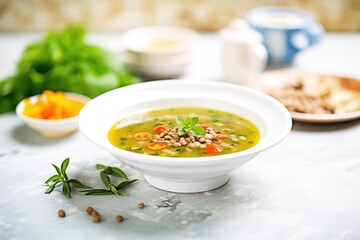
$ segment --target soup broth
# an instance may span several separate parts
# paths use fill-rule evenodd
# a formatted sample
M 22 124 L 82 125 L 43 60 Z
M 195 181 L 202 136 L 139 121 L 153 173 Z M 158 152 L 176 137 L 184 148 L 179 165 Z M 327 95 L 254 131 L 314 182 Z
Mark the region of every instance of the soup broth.
M 254 146 L 258 143 L 260 137 L 260 133 L 256 126 L 248 120 L 234 114 L 217 110 L 201 108 L 193 108 L 177 107 L 175 108 L 162 109 L 142 113 L 123 119 L 118 122 L 109 130 L 108 139 L 114 146 L 127 151 L 143 154 L 173 157 L 200 157 L 227 154 L 238 152 L 248 149 Z

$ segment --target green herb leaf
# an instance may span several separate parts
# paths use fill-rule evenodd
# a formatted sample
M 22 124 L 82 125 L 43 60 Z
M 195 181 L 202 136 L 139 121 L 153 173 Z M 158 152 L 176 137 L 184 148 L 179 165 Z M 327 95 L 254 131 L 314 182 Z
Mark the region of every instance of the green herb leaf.
M 112 174 L 112 172 L 113 172 L 111 167 L 106 167 L 105 165 L 105 169 L 102 171 L 105 172 L 107 174 Z
M 45 193 L 46 194 L 50 194 L 55 188 L 57 184 L 61 182 L 60 180 L 59 180 L 55 182 L 48 187 Z
M 179 128 L 178 130 L 178 134 L 179 136 L 183 136 L 187 133 L 183 128 Z
M 135 180 L 131 180 L 122 182 L 116 186 L 117 191 L 118 190 L 122 190 L 121 189 L 125 188 L 131 184 L 137 181 L 137 179 L 133 179 Z
M 182 127 L 185 126 L 185 121 L 181 116 L 177 116 L 176 119 L 177 124 Z
M 205 130 L 200 126 L 195 126 L 190 129 L 190 134 L 194 136 L 199 137 L 205 136 Z
M 179 126 L 178 133 L 179 136 L 183 136 L 187 134 L 190 135 L 194 136 L 199 137 L 205 136 L 205 130 L 200 126 L 198 117 L 194 117 L 192 118 L 188 117 L 184 120 L 185 119 L 180 116 L 177 116 L 176 121 L 177 122 Z
M 70 185 L 66 182 L 63 182 L 63 194 L 69 198 L 72 198 L 71 189 Z
M 109 184 L 111 184 L 110 178 L 108 177 L 104 171 L 101 171 L 100 174 L 101 179 L 105 185 L 105 186 L 109 186 Z
M 62 176 L 66 179 L 64 180 L 68 180 L 68 177 L 66 173 L 66 170 L 69 164 L 70 159 L 68 158 L 64 160 L 61 165 L 61 170 Z
M 112 167 L 112 175 L 122 178 L 126 179 L 127 180 L 128 180 L 128 176 L 120 169 L 115 167 Z
M 53 184 L 49 186 L 45 192 L 45 194 L 49 194 L 54 190 L 56 185 L 54 184 Z
M 62 176 L 62 174 L 60 170 L 56 165 L 52 164 L 52 165 L 55 169 L 59 176 Z
M 96 164 L 96 168 L 100 170 L 103 170 L 107 168 L 105 165 L 100 164 Z
M 115 176 L 126 179 L 127 181 L 128 179 L 128 177 L 125 172 L 121 170 L 122 169 L 116 167 L 106 166 L 101 164 L 97 164 L 96 166 L 98 169 L 103 170 L 106 174 Z
M 188 116 L 185 120 L 185 125 L 187 128 L 192 126 L 192 119 L 189 117 Z
M 87 185 L 82 184 L 79 180 L 75 179 L 71 179 L 66 182 L 71 183 L 74 187 L 79 188 L 89 188 L 87 189 L 91 188 L 89 189 L 93 188 Z
M 88 190 L 84 190 L 80 191 L 83 192 L 87 193 L 84 195 L 111 195 L 115 194 L 111 191 L 106 189 L 92 189 Z
M 67 158 L 62 162 L 61 167 L 61 173 L 64 175 L 62 176 L 66 176 L 66 170 L 69 164 L 70 159 L 68 158 Z
M 178 152 L 182 153 L 188 151 L 184 148 L 178 148 L 177 147 L 176 152 Z
M 199 121 L 199 117 L 195 117 L 191 118 L 191 124 L 192 126 L 196 126 L 197 125 Z
M 129 195 L 123 192 L 119 191 L 118 190 L 116 195 L 121 196 L 129 196 Z
M 54 175 L 52 176 L 44 182 L 47 184 L 51 182 L 53 182 L 60 179 L 61 177 L 58 175 Z

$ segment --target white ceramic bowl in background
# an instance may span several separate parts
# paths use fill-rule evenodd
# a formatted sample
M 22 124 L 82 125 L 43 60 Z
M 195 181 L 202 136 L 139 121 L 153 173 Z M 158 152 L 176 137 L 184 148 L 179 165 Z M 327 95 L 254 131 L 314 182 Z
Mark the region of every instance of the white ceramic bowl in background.
M 160 25 L 156 25 L 154 26 L 147 26 L 133 29 L 126 32 L 122 35 L 123 48 L 128 51 L 137 54 L 145 55 L 149 56 L 157 56 L 172 55 L 190 51 L 193 47 L 199 36 L 196 32 L 188 28 L 176 26 Z M 152 47 L 153 43 L 157 41 L 174 41 L 174 44 L 168 44 L 162 47 L 158 47 L 156 48 Z
M 146 79 L 167 79 L 175 77 L 181 75 L 189 64 L 190 63 L 172 64 L 171 63 L 159 65 L 160 64 L 141 64 L 124 60 L 123 62 L 127 69 L 133 73 L 137 75 Z
M 24 103 L 25 99 L 17 105 L 16 109 L 16 113 L 18 117 L 24 121 L 27 126 L 34 130 L 39 132 L 43 136 L 49 138 L 58 138 L 66 136 L 71 134 L 75 132 L 78 128 L 78 116 L 60 119 L 41 119 L 29 117 L 23 114 L 24 107 Z M 71 99 L 86 103 L 91 99 L 81 94 L 71 93 L 65 93 L 68 98 Z M 30 97 L 30 101 L 36 101 L 39 95 L 34 96 Z
M 222 82 L 171 80 L 165 80 L 138 84 L 117 89 L 101 95 L 89 102 L 81 111 L 79 117 L 79 129 L 89 140 L 111 153 L 122 162 L 143 173 L 146 180 L 149 184 L 161 189 L 174 192 L 186 192 L 184 193 L 207 191 L 224 185 L 229 179 L 231 172 L 251 159 L 264 150 L 278 143 L 287 136 L 291 129 L 292 123 L 291 116 L 284 106 L 273 98 L 260 92 L 244 87 Z M 110 143 L 107 136 L 111 126 L 121 119 L 133 114 L 156 109 L 185 106 L 190 107 L 202 107 L 223 110 L 242 116 L 252 122 L 259 128 L 261 135 L 260 141 L 256 146 L 241 152 L 230 154 L 205 157 L 182 157 L 178 158 L 153 156 L 135 153 L 119 149 Z
M 194 47 L 199 37 L 198 33 L 190 29 L 176 26 L 162 26 L 150 26 L 133 29 L 126 32 L 122 35 L 122 39 L 124 52 L 121 55 L 121 59 L 132 73 L 140 76 L 154 79 L 159 78 L 167 78 L 176 77 L 183 73 L 187 66 L 192 60 Z

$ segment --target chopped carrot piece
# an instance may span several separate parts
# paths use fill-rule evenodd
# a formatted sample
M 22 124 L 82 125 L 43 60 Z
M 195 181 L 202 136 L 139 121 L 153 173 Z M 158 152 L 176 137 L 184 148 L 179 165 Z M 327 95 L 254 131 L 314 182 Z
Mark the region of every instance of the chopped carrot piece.
M 24 102 L 24 112 L 23 110 L 24 115 L 35 118 L 44 119 L 60 119 L 72 117 L 77 116 L 82 108 L 85 104 L 85 103 L 68 98 L 64 92 L 54 92 L 50 90 L 45 90 L 42 94 L 38 96 L 35 102 L 30 101 L 30 98 L 26 98 Z

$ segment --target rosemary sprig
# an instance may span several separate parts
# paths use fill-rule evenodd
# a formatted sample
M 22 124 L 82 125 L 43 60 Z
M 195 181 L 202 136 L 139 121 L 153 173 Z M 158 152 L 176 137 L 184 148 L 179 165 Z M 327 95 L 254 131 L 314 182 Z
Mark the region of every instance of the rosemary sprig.
M 60 168 L 54 164 L 51 165 L 55 168 L 55 169 L 57 173 L 49 178 L 45 182 L 48 186 L 47 191 L 46 189 L 45 194 L 49 194 L 55 189 L 58 184 L 62 184 L 63 185 L 62 192 L 66 197 L 70 198 L 72 197 L 71 190 L 71 186 L 78 188 L 91 189 L 91 187 L 81 183 L 79 180 L 75 179 L 68 179 L 68 177 L 66 173 L 66 170 L 69 164 L 70 160 L 70 158 L 66 158 L 62 163 Z

